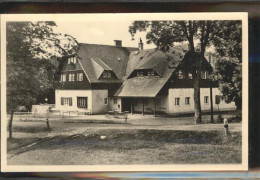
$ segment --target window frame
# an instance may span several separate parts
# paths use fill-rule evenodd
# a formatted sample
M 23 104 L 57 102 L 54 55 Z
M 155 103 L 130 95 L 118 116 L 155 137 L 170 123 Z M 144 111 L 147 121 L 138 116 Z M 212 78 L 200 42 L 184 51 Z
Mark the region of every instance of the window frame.
M 180 97 L 175 97 L 175 104 L 174 102 L 175 106 L 180 106 Z
M 208 106 L 209 102 L 209 96 L 204 96 L 204 104 L 207 104 Z
M 182 70 L 179 70 L 177 75 L 178 79 L 184 79 L 184 74 Z
M 77 73 L 77 81 L 83 81 L 83 74 L 84 73 L 81 72 Z
M 77 108 L 82 109 L 87 109 L 88 107 L 88 97 L 87 97 L 79 96 L 81 97 L 77 97 Z
M 119 104 L 117 102 L 117 98 L 113 98 L 113 104 Z
M 185 97 L 185 106 L 190 106 L 190 97 Z
M 62 82 L 66 82 L 66 73 L 61 73 L 60 77 L 61 77 L 60 81 Z
M 104 98 L 104 105 L 108 105 L 108 98 Z
M 75 73 L 69 73 L 69 82 L 71 82 L 75 81 Z

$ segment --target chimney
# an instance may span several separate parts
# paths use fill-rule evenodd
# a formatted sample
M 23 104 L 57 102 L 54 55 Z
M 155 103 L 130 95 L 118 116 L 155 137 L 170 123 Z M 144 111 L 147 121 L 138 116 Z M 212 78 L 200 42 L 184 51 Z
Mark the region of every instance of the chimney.
M 138 45 L 139 49 L 139 50 L 143 50 L 143 43 L 141 38 L 140 37 L 140 41 Z
M 114 40 L 116 48 L 117 47 L 122 47 L 122 41 L 120 40 Z

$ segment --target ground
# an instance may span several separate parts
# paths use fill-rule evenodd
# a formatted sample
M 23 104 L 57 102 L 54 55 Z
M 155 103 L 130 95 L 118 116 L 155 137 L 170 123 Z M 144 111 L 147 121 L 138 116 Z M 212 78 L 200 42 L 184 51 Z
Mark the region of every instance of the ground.
M 230 134 L 228 137 L 224 136 L 224 131 L 223 124 L 207 124 L 209 116 L 203 116 L 204 123 L 197 125 L 193 124 L 193 117 L 157 117 L 136 115 L 130 116 L 127 122 L 123 119 L 105 118 L 104 114 L 99 116 L 74 117 L 68 117 L 64 119 L 50 119 L 51 130 L 47 130 L 45 122 L 41 119 L 22 119 L 16 118 L 13 124 L 13 138 L 8 140 L 7 144 L 8 152 L 8 165 L 73 165 L 71 164 L 83 165 L 136 164 L 190 164 L 205 163 L 209 164 L 214 163 L 241 163 L 241 123 L 233 123 L 229 124 Z

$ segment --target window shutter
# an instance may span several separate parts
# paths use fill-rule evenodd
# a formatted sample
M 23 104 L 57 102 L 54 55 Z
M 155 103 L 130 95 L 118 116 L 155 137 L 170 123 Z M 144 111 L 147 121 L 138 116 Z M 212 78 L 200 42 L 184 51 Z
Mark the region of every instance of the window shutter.
M 72 98 L 70 96 L 69 101 L 69 106 L 72 106 Z
M 88 98 L 86 96 L 85 100 L 85 104 L 86 102 L 85 107 L 88 108 Z
M 64 105 L 64 99 L 65 98 L 61 97 L 61 105 Z

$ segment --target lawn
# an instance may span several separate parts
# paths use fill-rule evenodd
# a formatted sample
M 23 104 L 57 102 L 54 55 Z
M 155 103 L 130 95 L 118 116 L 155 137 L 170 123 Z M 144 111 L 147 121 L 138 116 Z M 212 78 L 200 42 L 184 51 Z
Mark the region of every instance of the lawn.
M 31 136 L 23 139 L 22 143 L 17 139 L 13 139 L 8 141 L 9 156 L 8 161 L 8 165 L 76 165 L 109 165 L 132 164 L 194 164 L 203 163 L 207 164 L 216 163 L 241 163 L 241 132 L 232 132 L 229 137 L 225 137 L 222 131 L 198 131 L 176 130 L 137 129 L 101 129 L 85 128 L 79 133 L 75 134 L 53 135 L 48 138 L 40 138 L 35 139 Z M 37 143 L 26 146 L 31 141 Z M 105 136 L 105 139 L 101 139 L 101 136 Z

